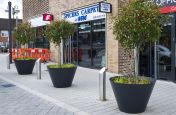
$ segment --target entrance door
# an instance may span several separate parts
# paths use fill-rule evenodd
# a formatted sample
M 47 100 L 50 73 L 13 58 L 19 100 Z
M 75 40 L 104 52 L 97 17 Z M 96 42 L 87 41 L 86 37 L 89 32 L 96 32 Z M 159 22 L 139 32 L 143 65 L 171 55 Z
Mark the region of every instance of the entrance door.
M 140 58 L 139 69 L 140 75 L 146 75 L 144 76 L 154 77 L 152 78 L 157 77 L 157 79 L 161 79 L 165 80 L 176 81 L 175 72 L 176 63 L 175 52 L 176 45 L 175 42 L 175 32 L 176 34 L 175 27 L 175 14 L 171 14 L 170 16 L 169 14 L 170 20 L 170 21 L 166 23 L 163 24 L 163 28 L 160 39 L 156 45 L 156 47 L 155 46 L 154 44 L 150 44 L 146 45 L 140 53 Z M 156 76 L 155 77 L 155 72 L 156 72 Z M 154 49 L 156 48 L 156 51 Z M 156 52 L 156 56 L 155 53 L 155 51 Z M 156 65 L 156 69 L 155 67 Z
M 89 67 L 93 64 L 92 57 L 92 51 L 91 44 L 92 40 L 91 27 L 91 22 L 84 22 L 86 23 L 82 23 L 78 24 L 78 63 L 80 66 Z
M 162 31 L 160 40 L 156 46 L 157 52 L 157 78 L 159 79 L 163 79 L 167 80 L 174 81 L 176 80 L 175 73 L 175 69 L 176 65 L 175 62 L 175 58 L 176 60 L 175 55 L 176 57 L 175 52 L 176 51 L 175 48 L 175 31 L 175 17 L 176 17 L 175 13 L 169 15 L 170 19 L 170 21 L 164 24 L 163 27 L 163 31 Z
M 171 56 L 172 56 L 171 54 L 175 52 L 172 51 L 171 42 L 171 37 L 172 39 L 171 30 L 171 26 L 172 26 L 170 22 L 169 24 L 165 25 L 164 24 L 163 31 L 161 34 L 161 37 L 159 42 L 156 46 L 157 52 L 157 62 L 158 76 L 157 74 L 158 79 L 162 79 L 169 80 L 170 78 L 171 75 L 172 77 L 172 61 Z

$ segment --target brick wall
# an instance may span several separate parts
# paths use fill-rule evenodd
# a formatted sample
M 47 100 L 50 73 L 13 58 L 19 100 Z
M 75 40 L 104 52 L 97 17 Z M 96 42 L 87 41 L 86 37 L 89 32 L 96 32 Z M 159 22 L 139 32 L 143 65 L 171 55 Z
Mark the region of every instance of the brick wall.
M 35 17 L 49 11 L 49 0 L 23 0 L 23 18 L 25 21 L 33 17 Z
M 49 0 L 49 12 L 53 14 L 54 16 L 54 20 L 58 20 L 61 16 L 60 14 L 62 13 L 60 13 L 61 7 L 60 9 L 61 5 L 60 7 L 61 3 L 61 1 L 66 1 L 64 0 Z M 50 46 L 51 56 L 51 60 L 56 62 L 60 63 L 60 52 L 59 54 L 60 48 L 55 45 L 56 44 L 51 43 Z
M 120 44 L 120 43 L 118 44 L 119 48 L 119 52 L 118 50 L 119 56 L 118 54 L 119 60 L 119 72 L 117 72 L 125 75 L 129 74 L 127 75 L 132 74 L 134 73 L 134 63 L 133 58 L 134 60 L 134 55 L 133 50 L 129 51 L 124 50 L 124 49 Z M 119 5 L 118 3 L 119 8 L 128 3 L 130 1 L 128 0 L 119 0 Z

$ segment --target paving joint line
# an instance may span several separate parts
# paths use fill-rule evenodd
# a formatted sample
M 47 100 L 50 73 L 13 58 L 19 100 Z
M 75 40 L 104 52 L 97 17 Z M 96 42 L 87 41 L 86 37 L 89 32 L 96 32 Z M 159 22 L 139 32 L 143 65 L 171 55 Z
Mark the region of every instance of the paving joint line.
M 53 98 L 47 95 L 45 95 L 37 91 L 33 90 L 30 88 L 26 87 L 26 86 L 14 81 L 7 78 L 5 78 L 1 76 L 0 75 L 0 79 L 1 79 L 7 82 L 11 83 L 24 90 L 31 93 L 32 94 L 33 94 L 43 99 L 53 103 L 64 109 L 65 109 L 78 115 L 90 115 L 89 113 L 82 111 L 72 106 L 60 101 Z

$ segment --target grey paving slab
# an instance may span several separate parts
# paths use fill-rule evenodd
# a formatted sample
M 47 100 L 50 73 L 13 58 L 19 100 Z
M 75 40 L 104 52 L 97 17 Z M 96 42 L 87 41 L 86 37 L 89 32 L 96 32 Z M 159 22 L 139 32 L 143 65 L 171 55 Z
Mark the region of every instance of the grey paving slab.
M 66 88 L 54 88 L 52 84 L 46 67 L 49 63 L 42 64 L 42 80 L 37 80 L 36 76 L 36 72 L 35 67 L 33 74 L 25 76 L 17 74 L 14 64 L 12 64 L 10 70 L 6 69 L 5 63 L 4 59 L 2 55 L 0 55 L 0 78 L 15 84 L 29 92 L 30 92 L 57 105 L 58 105 L 64 109 L 61 110 L 54 107 L 50 108 L 51 110 L 46 114 L 56 114 L 59 110 L 63 114 L 71 114 L 64 111 L 66 108 L 67 110 L 76 112 L 78 114 L 83 115 L 87 113 L 93 115 L 129 115 L 124 113 L 119 110 L 117 105 L 110 85 L 109 78 L 116 75 L 112 73 L 107 73 L 107 101 L 103 102 L 99 101 L 98 87 L 99 85 L 98 78 L 99 80 L 98 70 L 89 69 L 80 67 L 78 67 L 73 83 L 72 87 Z M 176 112 L 176 84 L 171 82 L 164 81 L 158 80 L 156 84 L 149 102 L 147 108 L 145 112 L 139 115 L 174 115 Z M 37 107 L 37 102 L 32 105 L 35 106 L 42 110 L 37 113 L 41 115 L 46 113 L 46 111 L 42 111 L 45 107 L 41 100 L 40 103 Z M 20 95 L 15 95 L 15 97 L 20 97 L 21 99 L 25 98 L 26 94 L 25 92 Z M 19 107 L 30 100 L 24 100 L 16 109 L 21 108 Z M 51 107 L 50 104 L 47 108 Z M 44 103 L 47 105 L 49 103 Z
M 0 115 L 52 115 L 53 112 L 55 112 L 55 114 L 59 115 L 63 114 L 63 115 L 67 114 L 68 115 L 74 115 L 74 113 L 62 108 L 52 103 L 40 98 L 41 97 L 36 96 L 21 89 L 14 85 L 4 81 L 0 79 Z

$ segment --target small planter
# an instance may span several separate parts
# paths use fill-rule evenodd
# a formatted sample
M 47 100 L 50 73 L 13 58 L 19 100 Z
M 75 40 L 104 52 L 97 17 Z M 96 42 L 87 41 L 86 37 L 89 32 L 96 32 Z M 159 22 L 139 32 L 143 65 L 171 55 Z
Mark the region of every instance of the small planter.
M 17 69 L 18 74 L 23 75 L 32 74 L 32 73 L 35 63 L 36 60 L 34 59 L 25 60 L 24 58 L 24 60 L 20 59 L 21 60 L 16 59 L 14 60 L 15 64 L 15 65 Z
M 50 76 L 51 79 L 54 87 L 58 88 L 62 88 L 69 87 L 73 84 L 72 83 L 77 67 L 69 68 L 51 68 L 48 66 L 47 66 Z
M 156 80 L 151 78 L 150 80 L 151 80 L 150 84 L 128 84 L 114 83 L 114 81 L 112 79 L 116 77 L 112 77 L 111 79 L 110 77 L 111 86 L 112 86 L 115 97 L 120 110 L 123 112 L 130 113 L 141 113 L 145 111 L 147 105 L 152 92 L 153 88 L 155 84 Z

